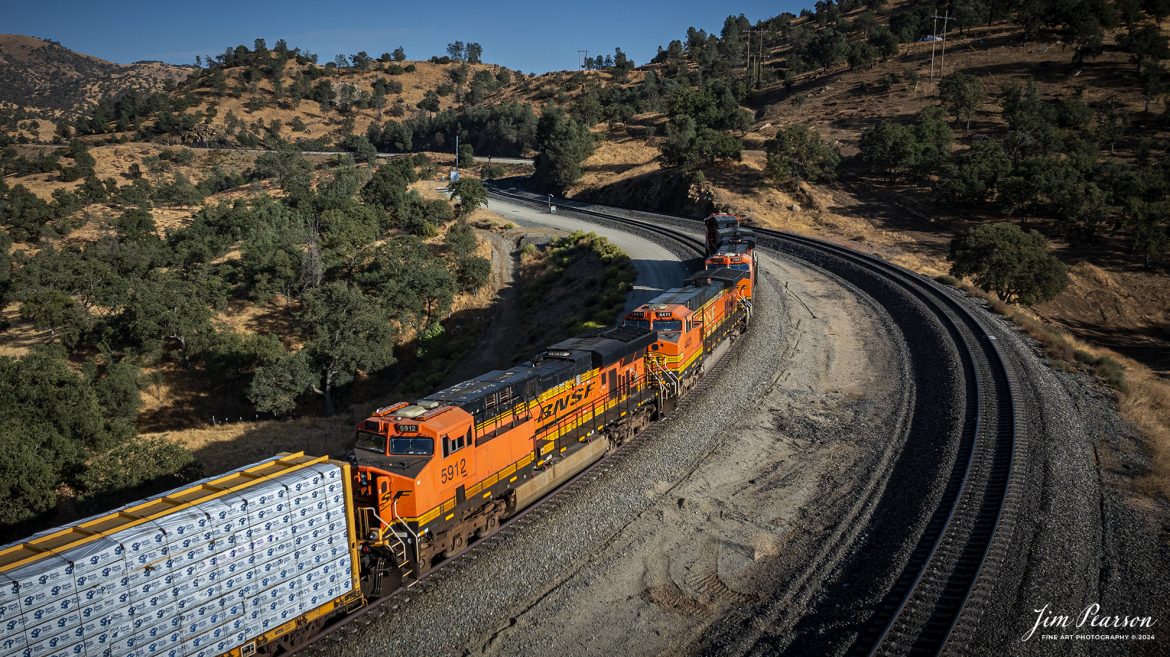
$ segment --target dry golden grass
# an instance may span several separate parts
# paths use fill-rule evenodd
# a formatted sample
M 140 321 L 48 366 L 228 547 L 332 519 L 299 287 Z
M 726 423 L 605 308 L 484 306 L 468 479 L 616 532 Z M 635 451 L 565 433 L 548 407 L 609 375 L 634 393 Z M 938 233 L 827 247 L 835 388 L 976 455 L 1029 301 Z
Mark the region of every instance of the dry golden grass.
M 658 159 L 661 155 L 661 149 L 645 140 L 626 138 L 617 140 L 600 140 L 594 152 L 583 164 L 583 176 L 573 187 L 577 189 L 601 187 L 623 179 L 659 170 Z M 594 132 L 599 132 L 604 129 L 599 125 Z
M 309 417 L 289 420 L 241 421 L 175 431 L 140 434 L 144 439 L 157 438 L 169 439 L 191 450 L 207 472 L 214 473 L 254 462 L 283 451 L 305 451 L 311 454 L 343 457 L 351 447 L 353 429 L 358 419 L 352 415 L 329 418 Z
M 1154 375 L 1146 368 L 1127 359 L 1120 359 L 1126 368 L 1127 388 L 1120 396 L 1119 407 L 1123 417 L 1134 424 L 1151 444 L 1156 475 L 1151 478 L 1151 484 L 1160 491 L 1163 496 L 1170 497 L 1170 381 Z

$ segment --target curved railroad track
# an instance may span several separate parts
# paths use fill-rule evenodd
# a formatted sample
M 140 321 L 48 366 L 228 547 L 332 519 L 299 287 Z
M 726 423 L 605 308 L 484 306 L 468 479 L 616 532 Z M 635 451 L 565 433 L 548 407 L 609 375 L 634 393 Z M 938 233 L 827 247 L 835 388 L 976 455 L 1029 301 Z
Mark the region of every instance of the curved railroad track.
M 1016 377 L 1002 355 L 997 340 L 977 312 L 953 292 L 931 280 L 873 256 L 819 240 L 773 230 L 756 228 L 762 247 L 805 260 L 851 279 L 870 277 L 898 290 L 901 296 L 926 308 L 950 338 L 961 365 L 964 406 L 955 451 L 940 495 L 923 528 L 909 542 L 909 553 L 892 583 L 865 619 L 848 627 L 854 639 L 845 652 L 850 655 L 962 655 L 998 577 L 1014 527 L 1022 489 L 1022 441 L 1017 441 Z M 686 239 L 666 225 L 694 227 L 694 221 L 560 200 L 565 211 L 614 222 L 680 243 Z M 542 206 L 546 201 L 525 194 L 492 187 L 491 196 Z M 751 652 L 761 652 L 758 645 L 746 647 Z

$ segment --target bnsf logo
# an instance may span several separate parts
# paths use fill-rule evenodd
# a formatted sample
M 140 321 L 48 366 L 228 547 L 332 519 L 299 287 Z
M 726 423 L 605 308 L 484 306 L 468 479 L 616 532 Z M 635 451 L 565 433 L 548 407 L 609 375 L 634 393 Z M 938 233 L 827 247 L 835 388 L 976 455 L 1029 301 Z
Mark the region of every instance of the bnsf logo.
M 591 382 L 583 387 L 574 389 L 571 393 L 557 400 L 553 403 L 542 406 L 541 411 L 543 417 L 556 415 L 558 413 L 576 405 L 588 397 L 594 387 L 594 383 Z

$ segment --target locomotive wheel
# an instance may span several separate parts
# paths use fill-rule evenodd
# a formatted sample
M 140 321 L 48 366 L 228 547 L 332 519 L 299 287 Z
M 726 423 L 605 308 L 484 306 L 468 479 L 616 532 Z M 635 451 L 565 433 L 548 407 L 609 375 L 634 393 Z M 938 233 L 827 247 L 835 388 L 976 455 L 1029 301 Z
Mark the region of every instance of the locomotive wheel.
M 450 548 L 442 554 L 446 558 L 450 558 L 460 554 L 466 546 L 466 540 L 462 534 L 455 534 L 452 538 Z
M 485 521 L 485 526 L 478 531 L 478 538 L 481 540 L 487 538 L 496 532 L 499 527 L 499 515 L 496 513 L 489 513 Z

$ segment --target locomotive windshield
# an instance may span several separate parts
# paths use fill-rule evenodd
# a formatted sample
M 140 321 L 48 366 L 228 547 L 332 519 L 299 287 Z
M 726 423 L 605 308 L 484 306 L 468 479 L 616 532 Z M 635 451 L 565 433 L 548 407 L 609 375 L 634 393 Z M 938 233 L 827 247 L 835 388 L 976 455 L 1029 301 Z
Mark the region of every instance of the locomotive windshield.
M 356 448 L 377 452 L 381 454 L 385 454 L 386 444 L 386 438 L 385 436 L 358 430 L 356 440 Z
M 392 437 L 390 441 L 390 453 L 398 455 L 433 455 L 434 443 L 432 438 L 426 437 Z
M 664 320 L 660 319 L 655 321 L 655 329 L 659 331 L 682 331 L 682 320 Z
M 640 319 L 628 319 L 623 322 L 623 326 L 644 330 L 651 330 L 651 324 L 650 320 Z
M 750 271 L 750 265 L 745 263 L 746 264 L 733 264 L 729 267 L 734 270 L 746 271 Z

